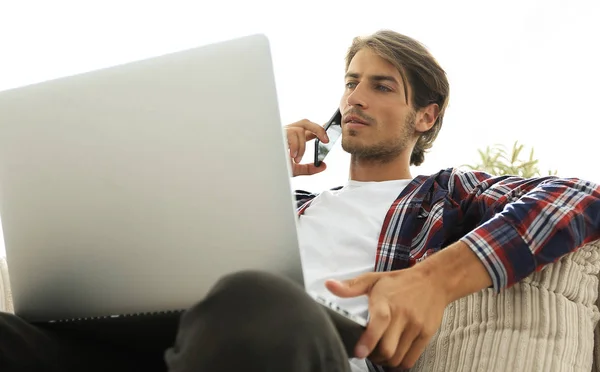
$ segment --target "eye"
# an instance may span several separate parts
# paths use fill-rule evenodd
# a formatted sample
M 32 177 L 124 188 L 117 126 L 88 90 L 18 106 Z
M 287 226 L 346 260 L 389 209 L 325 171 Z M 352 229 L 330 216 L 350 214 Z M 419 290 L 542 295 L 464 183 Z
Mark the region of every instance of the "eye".
M 354 89 L 357 85 L 357 83 L 352 81 L 351 82 L 347 82 L 345 85 L 347 89 Z
M 388 87 L 387 86 L 378 84 L 375 88 L 380 91 L 385 92 L 393 92 L 391 91 L 393 90 Z

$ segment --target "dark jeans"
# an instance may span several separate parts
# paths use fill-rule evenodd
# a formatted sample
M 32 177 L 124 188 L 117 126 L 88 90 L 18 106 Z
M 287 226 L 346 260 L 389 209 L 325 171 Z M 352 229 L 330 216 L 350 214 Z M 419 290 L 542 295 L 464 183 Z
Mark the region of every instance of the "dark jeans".
M 242 272 L 222 278 L 204 299 L 184 313 L 155 316 L 124 317 L 103 320 L 40 324 L 30 324 L 11 314 L 0 313 L 0 371 L 161 371 L 180 372 L 203 371 L 287 371 L 292 372 L 349 371 L 347 359 L 360 333 L 352 324 L 326 310 L 311 299 L 300 286 L 286 279 L 260 272 Z

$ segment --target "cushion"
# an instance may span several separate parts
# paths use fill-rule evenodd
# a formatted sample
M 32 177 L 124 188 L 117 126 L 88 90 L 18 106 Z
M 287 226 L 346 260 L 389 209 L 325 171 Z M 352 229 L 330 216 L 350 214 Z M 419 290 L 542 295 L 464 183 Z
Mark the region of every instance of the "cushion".
M 594 339 L 600 335 L 597 327 L 600 314 L 598 307 L 598 298 L 600 263 L 600 240 L 585 246 L 526 278 L 512 287 L 495 294 L 492 289 L 486 289 L 451 303 L 445 311 L 441 327 L 411 371 L 487 371 L 493 372 L 538 371 L 582 371 L 598 370 L 600 349 Z
M 5 312 L 13 312 L 12 293 L 11 295 L 10 286 L 8 272 L 7 262 L 5 257 L 0 256 L 0 311 Z

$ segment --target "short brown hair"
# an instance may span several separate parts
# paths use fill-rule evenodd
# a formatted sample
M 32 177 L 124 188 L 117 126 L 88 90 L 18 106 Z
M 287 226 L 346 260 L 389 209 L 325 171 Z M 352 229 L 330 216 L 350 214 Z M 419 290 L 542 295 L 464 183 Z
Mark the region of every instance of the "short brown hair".
M 390 30 L 381 30 L 371 35 L 354 38 L 346 56 L 346 71 L 352 59 L 360 49 L 367 47 L 392 64 L 398 69 L 403 80 L 406 97 L 408 97 L 407 87 L 409 83 L 413 93 L 411 104 L 418 110 L 435 102 L 439 107 L 439 114 L 432 128 L 421 134 L 417 141 L 410 158 L 410 165 L 419 165 L 423 162 L 425 152 L 430 149 L 442 126 L 443 116 L 448 103 L 449 95 L 449 85 L 446 74 L 437 61 L 421 43 L 409 37 Z

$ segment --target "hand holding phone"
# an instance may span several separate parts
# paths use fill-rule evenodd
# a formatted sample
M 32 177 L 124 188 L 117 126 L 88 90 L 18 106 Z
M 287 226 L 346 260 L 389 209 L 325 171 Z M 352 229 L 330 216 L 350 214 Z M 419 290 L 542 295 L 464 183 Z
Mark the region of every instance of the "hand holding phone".
M 314 161 L 314 165 L 319 168 L 326 157 L 342 134 L 342 129 L 341 125 L 342 117 L 340 110 L 338 109 L 326 124 L 324 128 L 329 139 L 328 143 L 324 143 L 319 140 L 319 138 L 316 138 L 315 142 Z
M 285 126 L 285 136 L 287 140 L 289 155 L 291 161 L 292 173 L 293 176 L 306 175 L 312 175 L 323 171 L 327 168 L 324 166 L 317 168 L 312 161 L 308 163 L 301 164 L 306 148 L 306 143 L 314 139 L 319 139 L 320 142 L 327 143 L 329 139 L 323 126 L 305 119 Z

